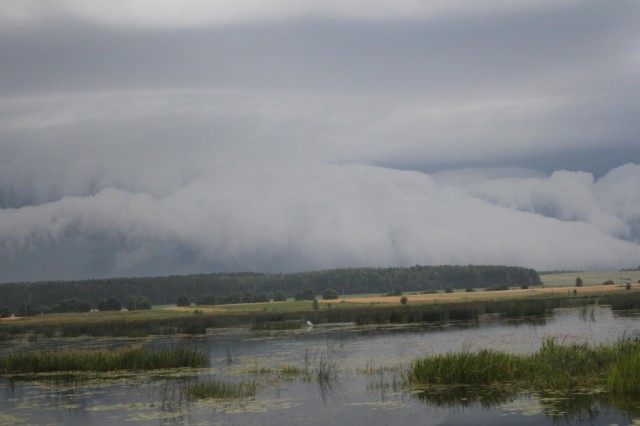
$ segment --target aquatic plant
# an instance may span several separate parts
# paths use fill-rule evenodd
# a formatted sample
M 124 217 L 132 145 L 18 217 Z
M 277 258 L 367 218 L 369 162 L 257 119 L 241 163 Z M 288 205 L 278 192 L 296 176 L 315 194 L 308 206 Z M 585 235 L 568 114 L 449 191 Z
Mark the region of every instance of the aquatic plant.
M 6 356 L 0 358 L 0 375 L 15 374 L 76 371 L 88 371 L 101 372 L 123 370 L 149 370 L 184 367 L 204 367 L 209 365 L 209 358 L 207 354 L 193 350 L 181 348 L 159 351 L 152 351 L 140 348 L 128 348 L 115 351 L 100 350 L 94 351 L 47 351 L 28 353 L 17 353 Z
M 206 381 L 198 382 L 187 385 L 186 393 L 190 398 L 204 399 L 208 398 L 231 399 L 241 399 L 255 396 L 257 386 L 255 381 L 249 381 L 231 382 L 218 379 L 212 379 Z
M 417 385 L 474 385 L 517 384 L 522 389 L 528 390 L 539 389 L 563 391 L 569 391 L 579 388 L 593 388 L 600 387 L 619 393 L 640 392 L 640 340 L 623 340 L 612 346 L 603 346 L 592 348 L 587 345 L 561 345 L 553 339 L 548 339 L 543 342 L 541 349 L 535 353 L 526 355 L 504 353 L 489 349 L 485 349 L 475 352 L 450 353 L 416 360 L 412 363 L 409 375 L 410 383 Z
M 287 330 L 300 329 L 303 323 L 299 320 L 284 320 L 280 321 L 254 322 L 251 325 L 251 329 L 259 331 L 262 330 Z
M 608 371 L 607 380 L 608 389 L 612 392 L 624 394 L 629 393 L 640 394 L 640 352 L 637 347 L 635 352 L 630 351 L 622 356 L 619 356 Z
M 339 367 L 337 362 L 333 360 L 328 356 L 320 356 L 319 360 L 315 368 L 315 374 L 316 378 L 319 383 L 330 383 L 336 381 L 338 377 Z
M 524 378 L 525 366 L 522 357 L 487 349 L 474 353 L 468 352 L 444 354 L 418 360 L 413 363 L 410 379 L 414 382 L 419 383 L 440 385 L 457 384 L 489 384 L 500 381 L 508 382 Z

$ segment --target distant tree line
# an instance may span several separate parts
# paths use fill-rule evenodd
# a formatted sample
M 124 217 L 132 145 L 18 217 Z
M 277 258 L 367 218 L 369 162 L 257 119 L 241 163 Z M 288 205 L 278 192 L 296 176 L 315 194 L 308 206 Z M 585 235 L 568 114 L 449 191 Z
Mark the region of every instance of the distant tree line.
M 484 265 L 443 265 L 439 266 L 414 266 L 406 268 L 349 268 L 299 273 L 277 274 L 255 273 L 218 273 L 138 278 L 117 278 L 75 281 L 46 281 L 30 283 L 0 283 L 0 315 L 3 309 L 16 313 L 25 312 L 59 311 L 59 307 L 69 308 L 69 300 L 84 301 L 92 308 L 115 308 L 115 300 L 128 302 L 126 307 L 134 309 L 149 308 L 153 305 L 174 304 L 182 295 L 189 301 L 200 304 L 246 303 L 273 300 L 285 300 L 288 296 L 300 300 L 312 300 L 329 289 L 337 294 L 396 293 L 400 289 L 405 292 L 419 292 L 433 290 L 476 288 L 499 286 L 540 286 L 540 279 L 536 270 L 519 267 Z
M 47 305 L 40 305 L 37 309 L 29 302 L 21 303 L 13 313 L 10 308 L 5 306 L 0 307 L 0 318 L 4 318 L 9 317 L 13 314 L 19 317 L 55 313 L 74 313 L 90 312 L 92 308 L 90 303 L 85 300 L 75 298 L 73 299 L 63 300 L 58 304 L 51 307 Z M 97 310 L 102 311 L 118 311 L 122 310 L 122 305 L 119 299 L 112 296 L 101 300 L 97 304 Z M 135 297 L 131 297 L 126 306 L 128 311 L 152 309 L 152 304 L 145 298 Z

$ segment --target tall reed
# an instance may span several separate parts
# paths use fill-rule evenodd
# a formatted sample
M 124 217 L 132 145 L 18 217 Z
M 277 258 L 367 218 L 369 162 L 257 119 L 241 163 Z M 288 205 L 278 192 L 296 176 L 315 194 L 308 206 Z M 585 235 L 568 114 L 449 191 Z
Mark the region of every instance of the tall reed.
M 204 367 L 209 365 L 209 356 L 202 352 L 182 348 L 160 351 L 151 351 L 139 348 L 129 348 L 115 351 L 63 351 L 59 352 L 49 351 L 30 353 L 18 353 L 0 357 L 0 375 L 15 374 L 72 371 L 90 371 L 101 372 L 121 370 L 148 370 L 184 367 Z
M 606 387 L 609 391 L 620 393 L 640 392 L 640 340 L 622 340 L 614 345 L 591 348 L 586 345 L 562 345 L 551 339 L 546 339 L 537 353 L 527 355 L 509 354 L 487 349 L 476 352 L 450 353 L 416 360 L 412 363 L 409 376 L 411 382 L 418 385 L 484 385 L 516 383 L 523 389 L 539 389 L 565 391 L 586 387 Z
M 610 391 L 617 394 L 626 394 L 631 393 L 640 394 L 640 351 L 626 354 L 621 356 L 614 362 L 609 371 L 607 377 L 607 384 Z

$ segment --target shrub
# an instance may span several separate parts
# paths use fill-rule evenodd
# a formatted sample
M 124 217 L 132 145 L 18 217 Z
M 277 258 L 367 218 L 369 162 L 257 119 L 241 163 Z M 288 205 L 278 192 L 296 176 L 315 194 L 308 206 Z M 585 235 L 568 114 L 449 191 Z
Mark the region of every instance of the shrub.
M 326 300 L 334 300 L 338 298 L 338 294 L 337 291 L 331 288 L 328 288 L 323 294 L 323 299 Z
M 311 300 L 315 299 L 315 292 L 311 289 L 306 289 L 306 290 L 299 292 L 296 293 L 294 299 L 297 301 L 303 301 L 307 300 L 311 301 Z
M 583 280 L 579 277 L 577 277 L 575 283 L 575 287 L 582 287 L 583 285 Z
M 406 296 L 402 296 L 400 299 L 400 303 L 403 305 L 406 305 L 408 302 L 408 300 Z
M 151 309 L 151 305 L 149 301 L 145 298 L 134 296 L 135 297 L 130 297 L 130 298 L 127 305 L 127 310 L 131 311 L 140 310 L 147 310 Z
M 76 312 L 74 313 L 90 312 L 91 308 L 89 302 L 83 300 L 77 299 L 70 299 L 63 301 L 59 304 L 53 307 L 52 312 L 59 313 Z
M 451 288 L 445 288 L 444 292 L 447 293 L 453 293 L 453 289 Z
M 395 285 L 392 290 L 388 294 L 387 292 L 386 296 L 402 296 L 403 294 L 403 292 L 401 288 L 397 285 Z
M 509 290 L 509 287 L 505 285 L 501 285 L 497 286 L 494 286 L 486 288 L 485 291 L 504 291 Z
M 274 298 L 273 296 L 274 301 L 278 302 L 285 301 L 287 300 L 287 296 L 281 291 L 276 291 L 274 294 Z
M 221 303 L 220 298 L 217 297 L 212 294 L 207 294 L 207 295 L 199 297 L 196 301 L 196 305 L 216 305 Z
M 610 280 L 608 280 L 604 282 L 603 285 L 614 285 L 614 281 Z
M 185 295 L 180 295 L 177 300 L 176 302 L 176 306 L 181 307 L 186 307 L 190 306 L 190 302 L 187 296 Z
M 111 296 L 111 297 L 106 298 L 99 301 L 97 306 L 99 311 L 120 311 L 122 307 L 120 300 L 115 297 Z

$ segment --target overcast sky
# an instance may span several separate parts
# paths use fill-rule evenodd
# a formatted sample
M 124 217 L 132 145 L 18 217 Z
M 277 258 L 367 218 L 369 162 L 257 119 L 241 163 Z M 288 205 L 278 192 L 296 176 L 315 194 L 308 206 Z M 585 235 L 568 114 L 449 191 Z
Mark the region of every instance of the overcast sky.
M 287 272 L 342 267 L 450 264 L 502 264 L 551 269 L 616 269 L 640 266 L 640 2 L 572 0 L 394 0 L 311 1 L 291 0 L 0 0 L 0 282 L 225 271 Z

